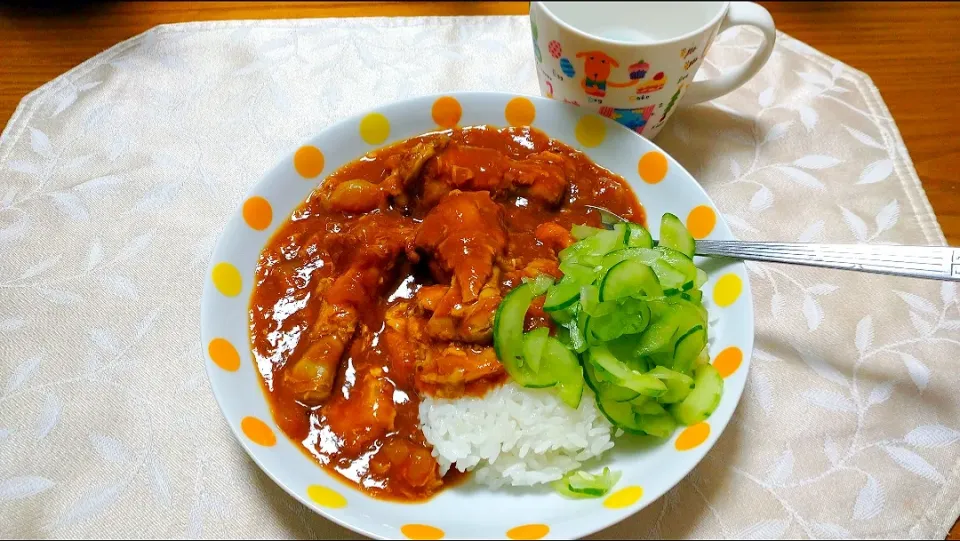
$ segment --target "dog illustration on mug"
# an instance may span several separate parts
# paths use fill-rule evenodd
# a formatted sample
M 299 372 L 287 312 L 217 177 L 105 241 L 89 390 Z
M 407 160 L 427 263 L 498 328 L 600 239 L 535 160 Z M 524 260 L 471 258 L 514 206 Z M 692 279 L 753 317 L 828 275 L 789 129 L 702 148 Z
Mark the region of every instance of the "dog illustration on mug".
M 609 80 L 612 69 L 620 66 L 619 61 L 600 51 L 585 51 L 576 53 L 576 58 L 584 58 L 584 76 L 581 82 L 581 86 L 585 93 L 596 98 L 602 98 L 606 96 L 608 86 L 612 88 L 623 88 L 635 85 L 639 81 L 632 79 L 626 82 L 615 82 Z

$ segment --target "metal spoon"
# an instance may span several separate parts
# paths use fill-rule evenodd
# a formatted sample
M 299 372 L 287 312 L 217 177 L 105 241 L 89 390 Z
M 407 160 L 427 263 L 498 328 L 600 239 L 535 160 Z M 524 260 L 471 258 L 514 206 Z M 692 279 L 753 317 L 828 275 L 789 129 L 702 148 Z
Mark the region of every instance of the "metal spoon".
M 831 244 L 696 240 L 694 254 L 702 256 L 713 256 L 858 271 L 880 274 L 937 280 L 960 281 L 960 249 L 949 247 L 888 245 L 854 244 Z M 600 213 L 601 221 L 607 226 L 620 222 L 628 222 L 624 218 L 602 207 L 586 205 Z

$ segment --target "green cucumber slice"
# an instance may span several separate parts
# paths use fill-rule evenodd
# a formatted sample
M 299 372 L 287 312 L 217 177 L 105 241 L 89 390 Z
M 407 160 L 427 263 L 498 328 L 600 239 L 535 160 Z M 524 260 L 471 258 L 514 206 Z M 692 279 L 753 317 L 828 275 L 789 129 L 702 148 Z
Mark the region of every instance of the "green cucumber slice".
M 695 252 L 695 241 L 680 219 L 677 216 L 667 213 L 662 216 L 660 234 L 659 245 L 676 250 L 692 258 Z
M 597 405 L 602 414 L 615 426 L 629 433 L 644 435 L 649 435 L 661 438 L 669 437 L 676 428 L 677 422 L 669 413 L 665 412 L 659 415 L 644 415 L 637 413 L 637 409 L 646 409 L 645 405 L 636 406 L 628 402 L 617 402 L 597 396 Z M 652 402 L 656 407 L 660 407 L 656 402 Z
M 646 373 L 663 381 L 667 388 L 667 392 L 656 399 L 660 404 L 669 404 L 679 402 L 685 399 L 690 393 L 694 386 L 693 378 L 687 375 L 667 368 L 662 366 L 657 366 Z
M 640 295 L 648 297 L 658 297 L 663 295 L 663 291 L 655 273 L 649 266 L 631 259 L 627 259 L 618 263 L 608 270 L 601 283 L 600 290 L 600 300 L 605 301 Z
M 681 291 L 684 284 L 688 281 L 685 275 L 663 259 L 657 259 L 651 266 L 655 273 L 659 282 L 663 288 L 666 295 L 677 293 Z
M 584 378 L 587 385 L 595 394 L 600 395 L 604 398 L 616 402 L 628 402 L 636 399 L 641 396 L 638 392 L 612 384 L 607 381 L 599 379 L 594 364 L 586 361 L 583 365 Z
M 543 353 L 546 369 L 553 373 L 557 381 L 557 392 L 562 401 L 573 409 L 578 408 L 582 397 L 584 382 L 584 378 L 581 366 L 576 355 L 556 339 L 547 337 Z
M 694 282 L 696 289 L 702 288 L 707 281 L 708 280 L 708 276 L 706 272 L 699 268 L 697 268 L 696 272 L 696 276 Z
M 673 344 L 672 340 L 675 334 L 682 323 L 683 315 L 679 310 L 665 310 L 663 314 L 657 319 L 653 320 L 651 324 L 646 328 L 640 336 L 637 347 L 635 351 L 635 355 L 640 356 L 648 355 L 672 348 Z
M 656 399 L 649 399 L 646 397 L 641 397 L 641 399 L 635 399 L 631 404 L 634 410 L 637 415 L 645 416 L 649 415 L 656 416 L 668 414 L 667 412 L 661 404 L 660 405 Z
M 683 373 L 689 372 L 693 366 L 695 360 L 706 344 L 706 333 L 703 325 L 695 325 L 677 340 L 673 357 L 673 366 L 675 371 Z
M 600 232 L 601 232 L 606 230 L 602 228 L 597 228 L 583 224 L 574 224 L 571 228 L 571 234 L 575 239 L 580 240 L 593 235 Z
M 579 298 L 580 288 L 580 284 L 574 280 L 566 276 L 548 289 L 544 303 L 544 310 L 548 312 L 553 312 L 567 308 L 573 305 Z
M 666 392 L 666 385 L 655 377 L 640 373 L 632 369 L 625 363 L 616 358 L 605 345 L 595 345 L 588 350 L 588 361 L 594 364 L 596 368 L 600 368 L 611 378 L 613 383 L 629 389 L 646 396 L 657 397 Z
M 524 277 L 521 282 L 531 284 L 532 288 L 532 293 L 534 297 L 542 295 L 554 284 L 554 279 L 550 275 L 544 274 L 540 274 L 532 279 Z
M 582 312 L 594 317 L 604 316 L 613 313 L 618 307 L 615 302 L 601 302 L 600 297 L 600 290 L 597 286 L 591 285 L 581 287 L 579 300 L 580 300 Z
M 646 248 L 653 248 L 653 240 L 651 235 L 647 229 L 635 223 L 627 223 L 628 232 L 627 245 L 629 247 Z
M 595 281 L 596 273 L 593 267 L 582 265 L 572 261 L 565 261 L 558 266 L 565 276 L 548 290 L 544 305 L 544 310 L 550 312 L 569 307 L 578 300 L 581 286 L 588 285 Z
M 636 424 L 643 433 L 656 437 L 662 438 L 666 438 L 673 434 L 677 426 L 677 421 L 668 412 L 661 415 L 639 415 Z
M 637 356 L 635 352 L 639 338 L 639 334 L 625 334 L 618 338 L 607 342 L 606 345 L 613 355 L 636 371 L 644 373 L 649 370 L 648 364 L 645 358 Z
M 551 317 L 553 321 L 560 325 L 564 325 L 568 323 L 573 320 L 574 316 L 573 310 L 573 306 L 571 306 L 566 308 L 555 310 L 549 312 Z
M 528 283 L 519 286 L 508 293 L 501 302 L 494 317 L 493 333 L 494 349 L 500 361 L 512 379 L 520 385 L 527 387 L 548 387 L 556 384 L 556 380 L 549 371 L 534 372 L 524 361 L 524 337 L 523 328 L 525 316 L 533 299 L 533 286 Z
M 640 418 L 633 410 L 632 405 L 628 402 L 617 402 L 607 398 L 596 395 L 596 404 L 601 413 L 616 427 L 633 434 L 647 434 L 642 428 L 640 422 Z
M 629 259 L 634 260 L 647 265 L 651 265 L 656 261 L 661 260 L 661 254 L 653 249 L 634 247 L 629 247 L 613 251 L 603 257 L 599 265 L 599 270 L 601 276 L 614 266 L 622 261 Z
M 723 380 L 718 371 L 710 364 L 697 366 L 694 375 L 694 388 L 686 398 L 679 403 L 671 405 L 669 409 L 673 417 L 680 423 L 689 426 L 704 421 L 713 413 L 720 402 L 723 390 Z
M 605 466 L 601 474 L 595 475 L 579 470 L 568 473 L 560 479 L 552 482 L 551 485 L 557 492 L 566 497 L 576 499 L 601 497 L 607 494 L 621 478 L 621 473 L 612 471 Z
M 540 369 L 540 363 L 546 342 L 549 335 L 549 329 L 546 327 L 541 327 L 524 334 L 523 353 L 524 361 L 534 373 L 538 373 Z
M 626 247 L 630 236 L 630 232 L 627 223 L 618 223 L 614 224 L 612 230 L 617 233 L 621 235 L 621 241 L 623 246 Z
M 690 258 L 678 251 L 664 246 L 659 246 L 655 249 L 660 255 L 660 259 L 667 263 L 674 269 L 683 275 L 683 282 L 692 284 L 688 288 L 692 288 L 695 283 L 698 269 Z
M 704 347 L 698 355 L 694 362 L 695 367 L 700 366 L 706 364 L 710 364 L 711 362 L 710 356 L 707 347 Z
M 565 278 L 573 280 L 581 285 L 585 285 L 593 283 L 597 276 L 596 271 L 594 267 L 581 264 L 569 260 L 560 263 L 559 268 Z
M 651 313 L 648 303 L 637 299 L 627 298 L 619 301 L 611 312 L 598 316 L 591 316 L 584 332 L 585 340 L 591 344 L 610 341 L 616 339 L 625 334 L 641 333 L 648 325 L 651 318 Z M 605 301 L 604 305 L 609 305 Z
M 570 260 L 593 265 L 598 264 L 604 255 L 624 246 L 625 231 L 605 230 L 580 240 L 561 251 L 558 255 L 560 261 Z

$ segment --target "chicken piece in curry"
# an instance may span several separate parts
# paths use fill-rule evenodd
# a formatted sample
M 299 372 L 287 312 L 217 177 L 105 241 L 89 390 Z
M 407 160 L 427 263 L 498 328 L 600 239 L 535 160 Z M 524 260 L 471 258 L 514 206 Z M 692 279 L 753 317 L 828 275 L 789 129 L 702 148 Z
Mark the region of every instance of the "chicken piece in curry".
M 543 274 L 559 277 L 557 253 L 574 241 L 568 232 L 574 223 L 600 226 L 599 217 L 584 205 L 600 205 L 636 222 L 644 222 L 643 210 L 625 182 L 575 150 L 530 127 L 498 129 L 480 126 L 430 133 L 376 151 L 335 171 L 283 224 L 260 256 L 250 310 L 250 329 L 254 354 L 277 425 L 323 466 L 372 496 L 401 501 L 423 501 L 463 476 L 453 469 L 443 477 L 419 426 L 418 411 L 421 397 L 453 398 L 482 395 L 508 378 L 491 345 L 494 315 L 504 295 L 524 280 Z M 552 321 L 536 302 L 527 313 L 526 329 L 552 325 Z

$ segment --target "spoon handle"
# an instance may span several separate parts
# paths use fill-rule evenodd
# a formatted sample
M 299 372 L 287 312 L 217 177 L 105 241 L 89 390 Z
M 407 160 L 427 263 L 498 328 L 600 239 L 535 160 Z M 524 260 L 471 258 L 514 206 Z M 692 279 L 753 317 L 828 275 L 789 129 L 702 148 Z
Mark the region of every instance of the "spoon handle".
M 960 249 L 948 247 L 852 244 L 826 244 L 700 240 L 696 242 L 696 254 L 703 256 L 723 256 L 741 259 L 821 267 L 927 279 L 960 281 Z

